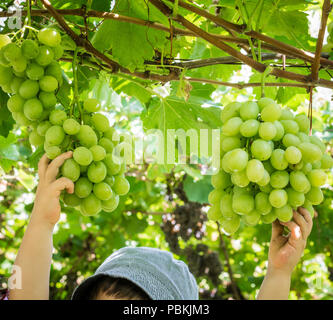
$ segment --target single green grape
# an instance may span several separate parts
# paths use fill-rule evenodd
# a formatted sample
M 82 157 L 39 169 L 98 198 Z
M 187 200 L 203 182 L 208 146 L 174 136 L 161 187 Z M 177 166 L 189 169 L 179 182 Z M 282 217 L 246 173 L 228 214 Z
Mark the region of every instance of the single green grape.
M 127 179 L 122 175 L 119 175 L 115 177 L 115 180 L 113 185 L 113 189 L 116 193 L 116 194 L 120 195 L 124 195 L 128 193 L 130 188 L 130 185 Z
M 288 185 L 289 181 L 289 175 L 287 171 L 276 171 L 272 173 L 270 177 L 270 183 L 273 188 L 278 189 L 282 189 Z
M 304 133 L 309 134 L 310 128 L 310 121 L 306 115 L 302 114 L 297 114 L 294 119 L 297 123 L 299 127 L 299 130 Z
M 254 209 L 254 200 L 252 196 L 250 194 L 246 193 L 239 193 L 241 194 L 234 193 L 233 198 L 232 207 L 233 211 L 241 215 L 248 214 Z
M 316 144 L 305 142 L 299 144 L 298 147 L 302 154 L 302 158 L 307 162 L 313 163 L 321 160 L 323 154 L 321 150 Z
M 261 139 L 257 139 L 255 140 L 254 140 L 251 146 L 251 152 L 253 157 L 261 161 L 262 161 L 266 160 L 270 158 L 272 153 L 272 149 L 269 143 L 269 142 L 266 141 Z
M 41 46 L 39 49 L 39 54 L 35 59 L 36 62 L 41 66 L 45 67 L 50 64 L 53 60 L 54 58 L 54 54 L 50 47 L 45 46 Z
M 227 219 L 229 219 L 233 218 L 236 213 L 233 211 L 232 207 L 232 203 L 233 195 L 227 193 L 223 195 L 220 201 L 220 211 L 219 216 L 216 216 L 214 220 L 217 220 L 223 217 Z
M 272 210 L 272 211 L 265 215 L 261 215 L 261 221 L 265 224 L 270 224 L 274 222 L 277 218 L 276 214 L 274 210 Z
M 230 103 L 224 107 L 221 113 L 221 119 L 223 124 L 227 122 L 230 119 L 234 117 L 239 117 L 239 110 L 242 104 L 239 102 L 232 102 Z
M 234 117 L 230 119 L 222 126 L 222 134 L 226 136 L 235 136 L 239 134 L 240 132 L 240 128 L 243 122 L 241 118 L 239 117 Z
M 55 47 L 61 44 L 61 37 L 59 32 L 57 30 L 50 28 L 44 28 L 40 30 L 39 31 L 37 35 L 39 42 L 43 44 L 51 47 Z
M 299 163 L 302 159 L 302 154 L 300 150 L 297 147 L 293 146 L 289 146 L 285 151 L 285 159 L 291 164 L 295 164 Z
M 278 208 L 274 208 L 274 212 L 276 215 L 278 220 L 282 222 L 287 222 L 291 220 L 293 216 L 293 212 L 292 207 L 287 204 L 285 206 Z
M 121 167 L 121 165 L 115 162 L 114 162 L 112 154 L 106 154 L 106 156 L 104 160 L 105 166 L 106 164 L 107 170 L 109 175 L 114 175 L 119 174 Z
M 33 121 L 38 120 L 41 116 L 43 112 L 43 108 L 42 104 L 39 99 L 33 98 L 35 99 L 30 99 L 25 102 L 23 108 L 24 114 L 28 119 Z
M 278 170 L 285 170 L 288 166 L 288 162 L 285 158 L 285 151 L 281 149 L 275 149 L 272 153 L 270 159 L 270 161 L 273 167 Z
M 272 190 L 269 196 L 269 201 L 273 207 L 278 208 L 280 208 L 286 205 L 288 200 L 288 196 L 286 191 L 281 189 L 276 189 Z
M 67 119 L 67 115 L 65 111 L 64 110 L 60 110 L 56 109 L 58 110 L 52 110 L 49 117 L 49 121 L 54 125 L 63 126 L 64 121 Z
M 283 138 L 285 131 L 284 133 L 284 128 L 282 124 L 281 124 L 279 120 L 278 122 L 277 120 L 273 122 L 274 125 L 276 130 L 276 134 L 274 138 L 273 137 L 273 141 L 279 141 Z
M 240 134 L 245 137 L 251 137 L 257 135 L 259 128 L 260 122 L 254 119 L 249 119 L 242 123 L 240 127 Z M 232 138 L 234 138 L 233 136 Z M 225 149 L 224 151 L 226 151 Z
M 11 40 L 9 36 L 2 34 L 0 36 L 0 49 L 10 43 L 11 43 Z
M 114 193 L 113 193 L 111 198 L 109 200 L 103 201 L 102 202 L 102 207 L 103 211 L 108 212 L 112 212 L 118 207 L 119 203 L 119 196 Z
M 208 198 L 209 203 L 215 205 L 213 204 L 217 204 L 220 205 L 220 201 L 223 195 L 225 194 L 223 190 L 221 189 L 214 189 L 209 193 Z
M 105 137 L 101 138 L 98 142 L 98 144 L 104 148 L 107 153 L 112 153 L 114 148 L 114 146 L 113 142 L 109 139 Z
M 267 122 L 261 122 L 259 126 L 259 136 L 264 140 L 273 140 L 276 135 L 276 128 L 274 124 L 275 123 Z
M 324 185 L 326 183 L 327 179 L 327 174 L 321 169 L 315 169 L 309 172 L 307 178 L 308 176 L 309 181 L 313 187 L 320 187 Z
M 43 92 L 42 90 L 39 94 L 39 98 L 43 105 L 45 109 L 51 109 L 55 107 L 57 103 L 57 99 L 54 93 L 48 92 Z
M 27 99 L 31 99 L 37 96 L 37 95 L 39 91 L 39 85 L 37 81 L 31 80 L 25 80 L 21 85 L 19 89 L 19 93 L 22 98 Z
M 81 205 L 81 199 L 74 194 L 70 194 L 66 193 L 64 195 L 63 202 L 68 206 L 73 207 L 77 207 Z
M 96 113 L 92 115 L 92 123 L 96 130 L 101 131 L 99 132 L 104 132 L 108 130 L 110 125 L 109 126 L 109 121 L 107 117 L 99 113 Z
M 51 160 L 55 159 L 57 157 L 61 154 L 61 148 L 57 146 L 47 146 L 46 148 L 44 143 L 44 149 L 48 158 Z
M 106 152 L 104 148 L 102 146 L 96 145 L 94 146 L 93 146 L 89 149 L 92 154 L 94 162 L 95 161 L 99 161 L 104 160 L 106 156 Z
M 282 140 L 283 145 L 286 147 L 295 146 L 297 147 L 301 142 L 301 141 L 297 134 L 296 136 L 295 134 L 294 134 L 289 133 L 285 134 Z
M 80 176 L 80 167 L 78 163 L 73 159 L 66 159 L 64 163 L 61 168 L 61 175 L 73 181 L 74 182 L 78 180 Z
M 232 172 L 236 172 L 244 170 L 246 168 L 248 161 L 248 153 L 245 151 L 239 148 L 233 150 L 228 152 L 224 157 L 227 157 L 227 165 Z
M 298 192 L 305 193 L 310 190 L 311 186 L 310 182 L 309 181 L 304 173 L 300 171 L 292 171 L 290 174 L 290 184 L 294 190 Z
M 272 211 L 272 207 L 269 201 L 269 197 L 267 193 L 261 192 L 260 192 L 256 194 L 255 199 L 255 208 L 261 215 L 265 215 Z
M 247 170 L 242 170 L 244 171 L 235 172 L 231 174 L 231 182 L 235 185 L 239 186 L 240 187 L 245 187 L 249 185 L 250 181 L 247 176 L 246 171 Z
M 292 188 L 287 188 L 286 190 L 288 197 L 288 202 L 291 207 L 296 209 L 297 208 L 303 205 L 305 201 L 305 197 L 304 193 L 296 191 Z
M 80 130 L 80 125 L 75 119 L 69 118 L 71 119 L 66 119 L 63 123 L 63 128 L 66 134 L 71 135 L 76 135 Z
M 49 121 L 44 121 L 40 123 L 39 123 L 37 127 L 37 131 L 40 136 L 45 136 L 45 135 L 47 131 L 52 125 Z
M 98 161 L 100 162 L 94 162 L 89 165 L 87 173 L 88 178 L 91 182 L 96 183 L 102 182 L 105 178 L 107 174 L 107 169 L 105 165 L 102 161 Z
M 85 110 L 89 112 L 95 112 L 99 111 L 101 107 L 100 103 L 97 99 L 91 98 L 85 100 L 83 105 L 84 109 Z
M 262 162 L 256 159 L 251 159 L 250 161 L 249 159 L 246 169 L 246 174 L 248 178 L 251 182 L 257 182 L 261 180 L 264 176 L 265 172 L 264 166 L 263 166 Z
M 36 63 L 30 63 L 27 68 L 26 70 L 26 74 L 29 79 L 34 80 L 40 80 L 44 75 L 44 68 L 39 65 Z
M 80 128 L 80 130 L 76 136 L 80 142 L 82 146 L 89 148 L 97 144 L 98 139 L 96 134 L 92 128 L 90 126 L 86 125 L 81 125 Z
M 240 115 L 243 120 L 256 119 L 257 119 L 259 112 L 259 108 L 256 102 L 252 101 L 242 102 L 240 109 L 239 110 Z
M 220 219 L 219 222 L 223 230 L 228 234 L 233 234 L 239 229 L 240 223 L 240 218 L 237 216 L 232 219 Z
M 86 216 L 92 216 L 98 214 L 102 209 L 102 205 L 101 200 L 100 200 L 92 193 L 81 201 L 81 213 Z
M 280 120 L 280 121 L 283 120 L 292 120 L 294 119 L 294 115 L 290 109 L 288 108 L 283 108 L 281 113 Z
M 34 146 L 37 147 L 44 144 L 44 137 L 40 136 L 35 128 L 29 135 L 29 143 Z
M 45 92 L 54 92 L 58 87 L 58 83 L 57 79 L 52 76 L 46 75 L 39 80 L 39 83 L 40 89 L 44 91 Z
M 93 158 L 92 154 L 90 150 L 86 148 L 81 146 L 82 147 L 78 147 L 74 150 L 73 155 L 74 160 L 80 165 L 83 166 L 87 166 L 91 164 L 93 160 Z
M 275 103 L 269 103 L 262 109 L 261 114 L 261 119 L 266 122 L 273 122 L 280 119 L 281 113 L 281 107 Z
M 24 79 L 22 78 L 20 78 L 16 76 L 14 76 L 11 82 L 10 87 L 13 94 L 17 94 L 19 93 L 19 89 L 21 85 L 24 81 Z
M 22 42 L 21 48 L 23 56 L 28 59 L 35 59 L 39 54 L 39 47 L 36 41 L 29 39 L 27 39 Z
M 22 112 L 24 107 L 25 101 L 19 94 L 14 94 L 16 95 L 11 96 L 7 102 L 7 105 L 8 109 L 12 112 Z
M 323 193 L 321 189 L 318 187 L 311 187 L 311 188 L 305 195 L 306 199 L 311 202 L 312 205 L 319 205 L 324 199 Z
M 225 172 L 222 170 L 219 171 L 219 172 L 211 177 L 211 182 L 214 188 L 219 189 L 219 188 L 223 189 L 231 185 L 231 182 L 230 175 Z
M 246 224 L 250 226 L 254 226 L 258 224 L 260 220 L 261 216 L 259 212 L 254 209 L 253 211 L 252 211 L 248 214 L 243 216 L 243 220 L 245 223 Z
M 84 177 L 80 177 L 75 183 L 74 191 L 75 195 L 79 197 L 81 199 L 88 197 L 91 193 L 93 189 L 93 185 L 89 180 L 88 178 Z
M 227 152 L 237 148 L 240 148 L 241 146 L 241 142 L 240 138 L 236 137 L 222 137 L 221 145 L 222 151 Z
M 103 182 L 95 184 L 94 184 L 93 188 L 93 192 L 97 198 L 104 201 L 108 200 L 112 197 L 113 193 L 113 192 L 111 188 L 107 183 Z
M 56 146 L 60 145 L 63 141 L 65 137 L 65 134 L 63 128 L 59 126 L 56 125 L 51 127 L 46 131 L 45 138 L 45 139 L 50 146 Z
M 296 121 L 292 120 L 280 120 L 280 121 L 284 128 L 285 132 L 286 133 L 296 134 L 295 135 L 299 132 L 299 127 Z

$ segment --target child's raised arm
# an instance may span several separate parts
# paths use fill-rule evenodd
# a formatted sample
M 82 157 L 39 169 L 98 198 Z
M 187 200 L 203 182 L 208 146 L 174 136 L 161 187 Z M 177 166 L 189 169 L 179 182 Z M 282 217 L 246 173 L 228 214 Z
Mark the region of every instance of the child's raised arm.
M 60 217 L 60 213 L 61 209 L 59 199 L 62 190 L 66 189 L 70 193 L 74 193 L 74 185 L 72 181 L 64 177 L 56 180 L 60 168 L 65 160 L 72 157 L 72 151 L 61 155 L 55 159 L 49 164 L 49 159 L 44 155 L 41 159 L 38 166 L 38 172 L 40 180 L 37 190 L 34 206 L 28 226 L 23 238 L 15 263 L 16 267 L 20 268 L 22 277 L 21 282 L 21 289 L 9 289 L 9 300 L 23 300 L 28 299 L 33 300 L 37 300 L 41 299 L 45 300 L 49 299 L 49 278 L 53 247 L 52 240 L 53 229 Z
M 291 275 L 294 268 L 300 259 L 306 246 L 307 239 L 311 231 L 313 222 L 309 212 L 303 208 L 298 208 L 298 210 L 293 212 L 293 220 L 286 223 L 275 221 L 272 226 L 272 234 L 269 251 L 267 273 L 260 289 L 257 299 L 260 300 L 283 300 L 288 299 L 290 288 Z M 291 231 L 287 236 L 283 235 L 284 225 Z

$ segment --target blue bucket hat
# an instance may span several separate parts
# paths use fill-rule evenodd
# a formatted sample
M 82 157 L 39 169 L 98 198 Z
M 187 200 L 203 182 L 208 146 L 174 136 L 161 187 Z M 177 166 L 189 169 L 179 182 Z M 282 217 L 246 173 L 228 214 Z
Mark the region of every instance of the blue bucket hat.
M 121 278 L 129 280 L 140 288 L 153 300 L 198 300 L 198 289 L 196 281 L 194 277 L 190 272 L 186 264 L 182 261 L 174 259 L 171 253 L 160 249 L 144 247 L 125 247 L 115 252 L 108 257 L 96 271 L 94 275 L 83 281 L 73 292 L 72 299 L 82 299 L 86 292 L 101 275 L 106 275 L 115 278 Z

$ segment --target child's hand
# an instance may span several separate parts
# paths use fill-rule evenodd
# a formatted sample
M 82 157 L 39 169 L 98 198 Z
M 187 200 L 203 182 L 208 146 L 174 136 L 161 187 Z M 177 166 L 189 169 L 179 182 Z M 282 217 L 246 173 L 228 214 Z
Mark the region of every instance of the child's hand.
M 298 210 L 293 212 L 293 220 L 285 223 L 279 222 L 277 219 L 272 226 L 272 236 L 270 244 L 268 262 L 268 272 L 276 272 L 291 275 L 294 268 L 300 259 L 306 246 L 306 242 L 312 228 L 313 222 L 310 213 L 305 209 L 300 207 Z M 287 236 L 283 235 L 284 225 L 291 231 Z
M 63 177 L 56 180 L 60 168 L 66 159 L 72 158 L 72 152 L 68 152 L 59 156 L 49 164 L 49 160 L 46 155 L 43 155 L 38 165 L 39 183 L 37 188 L 36 197 L 32 214 L 32 218 L 39 221 L 49 223 L 52 227 L 56 224 L 60 217 L 61 206 L 59 201 L 60 195 L 62 190 L 66 189 L 68 193 L 74 193 L 74 184 L 70 179 Z

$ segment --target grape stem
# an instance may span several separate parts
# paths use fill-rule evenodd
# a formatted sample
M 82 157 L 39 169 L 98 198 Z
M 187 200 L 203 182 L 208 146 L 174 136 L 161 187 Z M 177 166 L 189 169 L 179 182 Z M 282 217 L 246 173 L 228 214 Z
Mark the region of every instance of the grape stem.
M 82 108 L 81 108 L 79 99 L 78 82 L 78 77 L 77 73 L 78 67 L 77 59 L 78 57 L 79 47 L 76 47 L 74 54 L 72 65 L 73 75 L 73 88 L 74 98 L 73 102 L 71 106 L 70 113 L 70 117 L 72 116 L 74 111 L 74 107 L 77 106 L 79 110 L 80 116 L 80 123 L 82 123 L 83 116 L 82 112 Z
M 267 66 L 265 70 L 262 74 L 261 83 L 261 98 L 265 97 L 265 82 L 266 78 L 270 73 L 272 68 L 269 66 Z
M 220 243 L 220 247 L 223 252 L 227 266 L 231 284 L 231 286 L 233 293 L 235 299 L 240 300 L 241 298 L 239 294 L 239 290 L 234 278 L 232 268 L 230 262 L 228 250 L 227 251 L 225 240 L 224 242 L 223 236 L 221 231 L 219 222 L 216 222 L 219 235 Z

